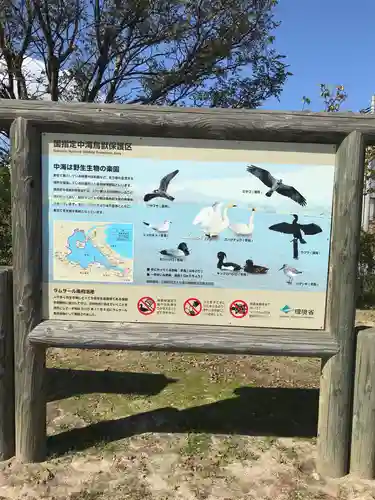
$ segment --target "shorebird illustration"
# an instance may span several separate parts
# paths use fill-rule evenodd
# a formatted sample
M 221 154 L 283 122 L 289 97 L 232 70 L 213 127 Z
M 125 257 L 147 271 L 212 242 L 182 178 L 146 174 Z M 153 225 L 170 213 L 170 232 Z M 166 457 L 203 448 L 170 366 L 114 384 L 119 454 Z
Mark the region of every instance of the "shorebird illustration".
M 176 170 L 172 172 L 163 177 L 160 182 L 159 188 L 156 189 L 151 192 L 144 195 L 144 202 L 147 202 L 155 198 L 159 197 L 168 199 L 170 201 L 174 201 L 174 197 L 173 197 L 167 193 L 167 191 L 170 181 L 178 174 L 179 170 Z
M 297 269 L 287 265 L 288 264 L 284 264 L 279 270 L 279 271 L 283 270 L 284 274 L 288 277 L 287 283 L 290 284 L 292 284 L 293 280 L 294 277 L 300 274 L 302 274 L 302 271 L 297 270 Z
M 252 166 L 247 166 L 247 171 L 262 181 L 263 184 L 270 188 L 264 195 L 270 198 L 274 192 L 289 198 L 297 203 L 302 206 L 306 206 L 307 202 L 303 195 L 293 187 L 282 183 L 282 179 L 277 179 L 272 176 L 270 172 L 254 165 L 250 165 Z

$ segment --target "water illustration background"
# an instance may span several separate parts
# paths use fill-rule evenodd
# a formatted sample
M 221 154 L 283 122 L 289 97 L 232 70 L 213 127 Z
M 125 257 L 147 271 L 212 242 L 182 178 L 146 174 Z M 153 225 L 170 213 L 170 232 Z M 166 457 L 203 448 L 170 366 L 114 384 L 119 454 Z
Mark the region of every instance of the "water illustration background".
M 331 217 L 327 215 L 331 212 L 331 200 L 325 200 L 324 215 L 303 214 L 304 209 L 292 201 L 290 213 L 278 214 L 257 210 L 254 219 L 255 228 L 252 242 L 244 242 L 224 241 L 224 238 L 235 238 L 234 234 L 228 229 L 221 234 L 219 241 L 199 241 L 191 239 L 202 234 L 198 226 L 193 226 L 192 221 L 202 207 L 207 205 L 207 200 L 197 203 L 168 202 L 161 200 L 156 200 L 158 204 L 166 203 L 171 208 L 152 208 L 140 201 L 130 209 L 110 208 L 103 208 L 103 214 L 92 216 L 85 214 L 54 212 L 49 211 L 48 198 L 53 179 L 52 162 L 61 162 L 95 164 L 95 158 L 85 157 L 55 157 L 43 158 L 44 169 L 48 169 L 48 177 L 44 177 L 43 185 L 44 253 L 48 253 L 49 269 L 44 268 L 44 277 L 52 282 L 53 239 L 52 235 L 53 221 L 76 221 L 79 229 L 79 221 L 92 222 L 93 226 L 103 223 L 124 224 L 134 222 L 134 285 L 154 286 L 146 283 L 147 268 L 204 269 L 203 281 L 214 282 L 216 287 L 261 290 L 297 290 L 326 291 L 327 281 Z M 301 224 L 314 222 L 322 228 L 322 233 L 305 237 L 307 245 L 299 245 L 299 260 L 293 260 L 292 235 L 279 234 L 268 229 L 270 225 L 282 222 L 293 222 L 292 212 L 299 214 Z M 224 251 L 229 261 L 243 265 L 247 259 L 252 259 L 255 264 L 269 267 L 269 273 L 265 275 L 255 275 L 239 276 L 233 275 L 217 276 L 217 255 L 218 251 Z M 165 162 L 162 170 L 158 167 L 148 171 L 149 175 L 143 174 L 139 183 L 139 158 L 136 162 L 125 163 L 127 174 L 133 175 L 137 181 L 137 192 L 146 192 L 150 182 L 158 185 L 158 180 L 171 170 L 171 162 Z M 186 242 L 191 252 L 184 262 L 174 262 L 160 261 L 160 250 L 167 248 L 175 248 L 182 241 Z M 295 280 L 319 285 L 301 287 L 287 284 L 285 275 L 278 270 L 285 263 L 303 271 L 302 277 Z M 166 219 L 172 220 L 168 238 L 154 237 L 144 237 L 143 234 L 154 232 L 143 224 L 143 221 L 159 224 Z M 233 222 L 248 222 L 251 213 L 246 204 L 240 202 L 239 207 L 228 210 L 229 219 Z M 100 164 L 111 164 L 115 160 L 108 158 L 100 158 Z M 302 254 L 304 250 L 319 252 L 319 254 Z M 129 250 L 125 250 L 122 256 L 131 258 Z M 258 179 L 254 179 L 255 186 L 259 187 Z M 291 166 L 277 165 L 278 169 Z M 264 204 L 264 195 L 258 199 Z M 133 286 L 129 283 L 117 286 Z M 117 163 L 126 161 L 117 159 Z M 121 254 L 121 248 L 115 249 Z M 281 196 L 274 194 L 272 198 Z

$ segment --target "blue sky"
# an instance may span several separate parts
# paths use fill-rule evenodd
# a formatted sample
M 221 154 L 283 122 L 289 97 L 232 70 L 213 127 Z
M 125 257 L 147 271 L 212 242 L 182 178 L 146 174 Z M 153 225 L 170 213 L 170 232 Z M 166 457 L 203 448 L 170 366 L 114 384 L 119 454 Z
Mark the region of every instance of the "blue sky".
M 281 0 L 275 11 L 276 18 L 283 22 L 275 33 L 276 38 L 275 46 L 281 53 L 286 55 L 290 70 L 293 74 L 285 86 L 279 102 L 275 99 L 268 100 L 264 105 L 264 109 L 300 110 L 302 105 L 301 100 L 303 95 L 310 97 L 313 102 L 309 108 L 315 111 L 322 110 L 322 102 L 319 96 L 319 83 L 326 83 L 331 85 L 343 84 L 349 96 L 342 109 L 356 111 L 369 105 L 372 94 L 375 94 L 375 43 L 374 39 L 375 21 L 375 0 L 360 0 L 356 2 L 345 0 Z

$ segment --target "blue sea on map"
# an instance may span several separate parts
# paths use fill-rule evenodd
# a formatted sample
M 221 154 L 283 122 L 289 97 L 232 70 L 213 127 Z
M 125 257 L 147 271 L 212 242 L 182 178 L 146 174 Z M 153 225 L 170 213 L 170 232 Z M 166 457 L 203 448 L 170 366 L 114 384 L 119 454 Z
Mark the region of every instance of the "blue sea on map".
M 67 246 L 70 251 L 67 257 L 68 261 L 79 264 L 84 270 L 94 263 L 100 264 L 107 269 L 121 270 L 121 268 L 114 266 L 102 252 L 92 242 L 89 237 L 91 232 L 95 230 L 97 226 L 93 226 L 86 234 L 84 230 L 75 230 L 74 233 L 67 238 Z M 133 236 L 132 225 L 112 224 L 105 228 L 106 239 L 106 243 L 117 253 L 124 258 L 133 258 Z
M 75 230 L 73 234 L 67 238 L 67 246 L 70 252 L 67 257 L 67 260 L 74 263 L 78 263 L 83 269 L 87 269 L 91 264 L 96 263 L 100 264 L 108 269 L 115 268 L 93 243 L 87 237 L 84 231 L 80 230 Z

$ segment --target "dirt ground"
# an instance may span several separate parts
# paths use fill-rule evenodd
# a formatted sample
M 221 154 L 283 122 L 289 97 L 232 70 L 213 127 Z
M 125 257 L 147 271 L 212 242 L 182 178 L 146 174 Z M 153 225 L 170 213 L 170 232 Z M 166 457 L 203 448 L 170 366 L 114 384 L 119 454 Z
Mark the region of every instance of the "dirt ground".
M 192 355 L 49 349 L 48 357 L 48 440 L 49 460 L 41 464 L 21 465 L 13 459 L 0 465 L 0 499 L 101 500 L 152 500 L 241 500 L 332 500 L 375 500 L 375 481 L 359 481 L 349 476 L 339 480 L 330 480 L 318 475 L 315 468 L 319 371 L 320 363 L 317 359 Z M 370 325 L 375 324 L 375 311 L 359 311 L 358 323 Z

